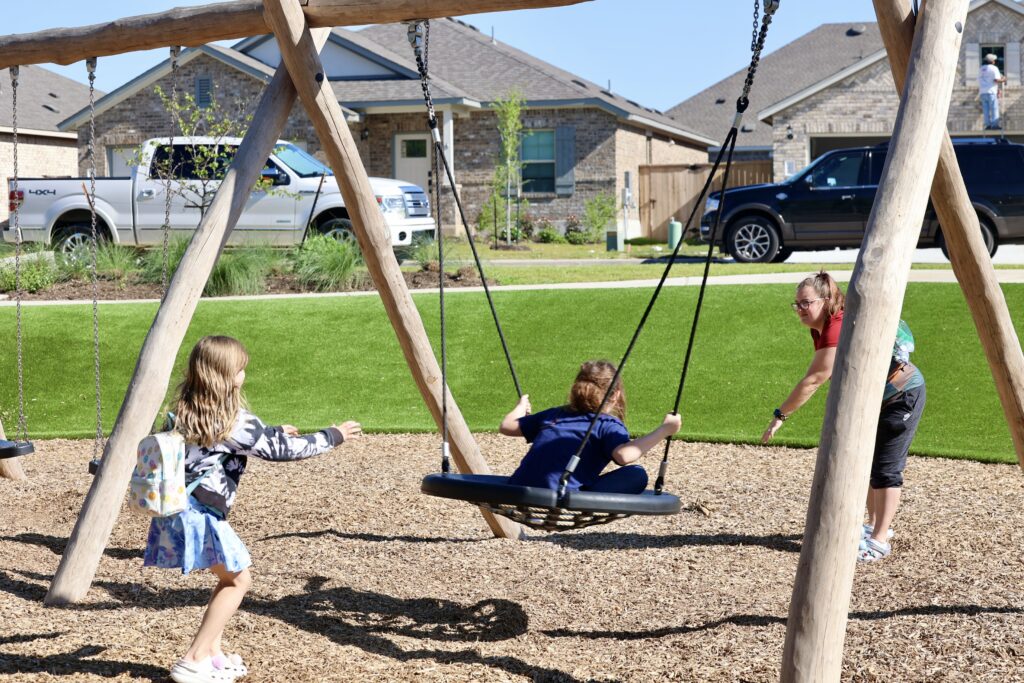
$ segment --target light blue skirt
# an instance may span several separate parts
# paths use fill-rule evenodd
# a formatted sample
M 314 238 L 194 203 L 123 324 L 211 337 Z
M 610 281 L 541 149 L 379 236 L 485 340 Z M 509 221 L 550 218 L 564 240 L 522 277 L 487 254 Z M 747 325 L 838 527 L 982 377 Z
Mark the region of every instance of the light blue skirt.
M 180 568 L 183 574 L 221 564 L 230 572 L 239 572 L 252 564 L 250 554 L 238 536 L 226 521 L 208 511 L 190 495 L 187 509 L 173 516 L 153 519 L 150 526 L 144 558 L 144 566 L 154 566 L 164 568 Z

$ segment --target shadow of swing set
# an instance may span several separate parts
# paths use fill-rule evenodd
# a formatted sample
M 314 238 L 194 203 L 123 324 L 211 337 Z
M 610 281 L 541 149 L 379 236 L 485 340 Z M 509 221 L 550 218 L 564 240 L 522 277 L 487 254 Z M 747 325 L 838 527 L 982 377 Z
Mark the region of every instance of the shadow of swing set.
M 435 151 L 435 173 L 442 162 L 454 189 L 432 106 L 426 56 L 429 45 L 428 19 L 466 13 L 562 6 L 581 0 L 377 0 L 370 4 L 341 0 L 239 0 L 127 18 L 109 24 L 0 37 L 0 69 L 30 63 L 70 63 L 96 57 L 170 45 L 194 45 L 269 33 L 276 35 L 283 60 L 260 100 L 250 128 L 210 207 L 192 238 L 159 306 L 90 491 L 44 601 L 48 605 L 74 604 L 85 597 L 114 524 L 134 463 L 135 448 L 153 423 L 167 389 L 173 364 L 205 283 L 297 98 L 310 118 L 337 179 L 368 269 L 421 394 L 442 433 L 442 472 L 423 479 L 424 493 L 476 503 L 496 537 L 522 538 L 521 524 L 546 530 L 583 527 L 637 514 L 674 514 L 680 501 L 662 490 L 670 445 L 668 441 L 654 491 L 619 498 L 565 490 L 579 453 L 571 459 L 558 491 L 510 487 L 504 479 L 491 474 L 448 388 L 442 281 L 442 355 L 440 368 L 391 250 L 387 231 L 341 109 L 325 76 L 319 53 L 332 26 L 408 21 L 410 42 L 417 59 Z M 945 125 L 967 7 L 961 0 L 930 0 L 921 12 L 907 0 L 873 0 L 898 92 L 903 94 L 886 166 L 848 293 L 846 317 L 831 385 L 787 627 L 781 674 L 782 681 L 839 681 L 861 509 L 866 493 L 877 407 L 890 349 L 879 342 L 898 321 L 917 232 L 930 193 L 945 232 L 955 274 L 966 297 L 997 386 L 1020 462 L 1024 465 L 1024 357 L 968 198 Z M 752 57 L 732 127 L 716 163 L 726 157 L 726 172 L 768 27 L 780 0 L 763 0 L 764 12 L 752 43 Z M 30 452 L 19 381 L 19 428 L 14 440 L 0 442 L 0 455 L 19 456 Z M 678 411 L 710 264 L 707 260 L 675 403 Z M 621 372 L 676 256 L 677 247 L 618 368 Z M 489 290 L 486 294 L 518 394 L 522 395 Z M 11 476 L 16 458 L 0 459 L 0 476 Z M 460 475 L 450 472 L 449 457 L 453 458 Z

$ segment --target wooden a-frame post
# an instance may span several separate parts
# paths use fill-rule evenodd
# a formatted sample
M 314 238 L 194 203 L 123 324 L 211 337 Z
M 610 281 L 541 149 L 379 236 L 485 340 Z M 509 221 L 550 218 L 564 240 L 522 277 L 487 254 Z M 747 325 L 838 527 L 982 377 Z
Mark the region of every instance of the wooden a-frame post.
M 10 458 L 6 459 L 0 459 L 0 478 L 15 480 L 26 480 L 27 478 L 21 466 L 20 458 Z M 6 440 L 5 432 L 2 423 L 0 423 L 0 440 Z
M 949 134 L 944 131 L 936 172 L 931 191 L 931 199 L 945 237 L 953 269 L 965 297 L 990 367 L 1014 444 L 1020 466 L 1024 469 L 1024 355 L 993 266 L 980 232 L 978 216 L 968 195 Z M 914 19 L 908 0 L 873 0 L 882 37 L 889 57 L 897 92 L 903 91 L 914 33 Z
M 311 38 L 308 25 L 298 0 L 264 0 L 265 19 L 277 37 L 283 63 L 287 66 L 299 95 L 334 172 L 368 269 L 377 288 L 418 387 L 439 428 L 442 423 L 441 403 L 442 391 L 441 373 L 421 320 L 390 245 L 389 232 L 377 203 L 350 131 Z M 489 469 L 467 425 L 449 393 L 449 431 L 453 456 L 460 472 L 488 473 Z M 494 534 L 499 537 L 518 538 L 522 532 L 519 524 L 485 511 L 484 516 Z
M 885 377 L 915 249 L 943 138 L 967 7 L 963 0 L 929 0 L 919 18 L 905 86 L 887 159 L 848 293 L 845 316 L 826 406 L 826 411 L 807 515 L 805 533 L 790 606 L 781 672 L 782 682 L 821 683 L 840 680 L 844 637 L 863 511 Z

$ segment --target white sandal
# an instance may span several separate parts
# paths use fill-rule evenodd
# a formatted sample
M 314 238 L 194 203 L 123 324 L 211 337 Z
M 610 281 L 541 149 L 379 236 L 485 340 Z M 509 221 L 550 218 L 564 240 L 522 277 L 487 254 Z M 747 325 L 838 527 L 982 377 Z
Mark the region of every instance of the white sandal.
M 225 669 L 218 669 L 213 662 L 214 658 L 210 657 L 198 662 L 192 662 L 182 659 L 175 663 L 170 672 L 170 678 L 177 683 L 231 683 L 237 676 Z
M 236 678 L 242 677 L 248 674 L 248 670 L 243 661 L 240 655 L 233 653 L 224 653 L 212 656 L 212 662 L 214 667 L 231 675 Z

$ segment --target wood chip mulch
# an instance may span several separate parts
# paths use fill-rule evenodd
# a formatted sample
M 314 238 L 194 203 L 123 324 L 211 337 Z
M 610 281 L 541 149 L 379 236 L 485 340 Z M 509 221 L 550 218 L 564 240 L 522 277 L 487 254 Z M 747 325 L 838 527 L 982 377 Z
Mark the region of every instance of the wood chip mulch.
M 811 451 L 707 444 L 676 445 L 668 484 L 687 507 L 678 517 L 630 519 L 580 532 L 538 536 L 522 542 L 493 539 L 473 506 L 420 495 L 419 478 L 438 467 L 438 441 L 431 435 L 373 435 L 322 457 L 299 463 L 250 462 L 231 521 L 253 555 L 254 586 L 224 633 L 227 650 L 242 653 L 251 671 L 246 681 L 559 681 L 773 681 L 777 679 L 815 454 Z M 850 681 L 1024 681 L 1024 478 L 1016 466 L 912 457 L 890 559 L 858 567 L 850 606 L 843 678 Z M 41 604 L 91 482 L 86 470 L 92 443 L 56 440 L 36 443 L 37 453 L 23 460 L 29 482 L 0 481 L 0 679 L 7 681 L 162 681 L 193 636 L 213 583 L 208 571 L 188 575 L 140 566 L 148 521 L 123 509 L 84 603 L 62 609 Z M 483 434 L 479 440 L 495 471 L 510 471 L 523 451 L 520 441 Z M 647 456 L 652 473 L 659 458 Z

